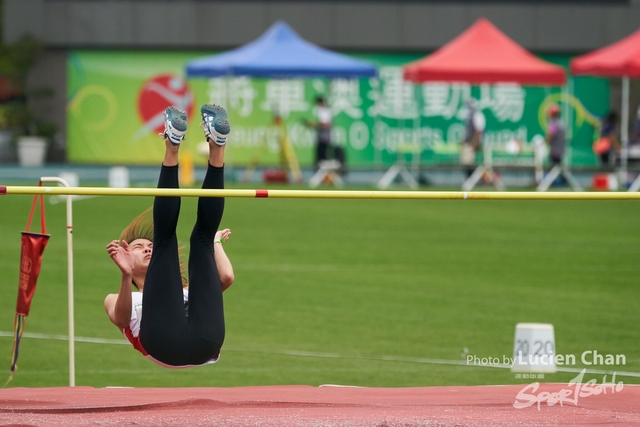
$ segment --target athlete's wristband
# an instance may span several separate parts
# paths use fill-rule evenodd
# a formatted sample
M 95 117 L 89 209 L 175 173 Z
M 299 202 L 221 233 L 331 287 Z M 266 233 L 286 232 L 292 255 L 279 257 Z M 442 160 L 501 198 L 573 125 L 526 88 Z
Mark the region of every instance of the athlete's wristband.
M 214 245 L 216 243 L 221 243 L 219 244 L 223 245 L 225 241 L 225 239 L 214 239 L 214 243 L 213 241 Z

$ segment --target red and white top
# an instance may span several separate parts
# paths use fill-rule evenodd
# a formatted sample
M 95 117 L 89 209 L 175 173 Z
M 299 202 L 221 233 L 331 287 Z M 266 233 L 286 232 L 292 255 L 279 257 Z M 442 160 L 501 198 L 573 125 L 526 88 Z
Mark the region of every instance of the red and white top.
M 137 350 L 150 360 L 157 364 L 167 368 L 179 369 L 216 363 L 219 359 L 220 353 L 216 354 L 212 359 L 200 365 L 186 365 L 178 366 L 168 365 L 153 358 L 144 348 L 139 337 L 142 314 L 142 292 L 132 292 L 132 310 L 130 323 L 127 327 L 122 329 L 122 333 L 133 346 Z M 184 302 L 188 301 L 188 289 L 183 289 Z

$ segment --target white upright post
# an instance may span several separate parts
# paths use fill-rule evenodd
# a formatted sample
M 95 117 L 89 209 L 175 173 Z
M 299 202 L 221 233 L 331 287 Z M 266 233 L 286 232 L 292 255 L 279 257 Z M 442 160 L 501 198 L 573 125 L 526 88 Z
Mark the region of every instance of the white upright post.
M 566 115 L 566 136 L 569 141 L 572 141 L 573 137 L 574 122 L 573 113 L 573 108 L 571 108 L 574 90 L 574 82 L 572 77 L 568 75 L 567 82 L 565 87 L 564 96 L 564 103 Z
M 68 326 L 69 348 L 69 386 L 75 386 L 75 351 L 74 312 L 74 291 L 73 287 L 74 283 L 73 272 L 73 257 L 72 234 L 72 196 L 67 194 L 66 199 L 67 255 L 68 263 Z M 41 182 L 55 182 L 64 187 L 71 187 L 64 179 L 57 177 L 42 177 Z
M 622 182 L 623 188 L 626 188 L 627 182 L 627 170 L 628 148 L 628 135 L 629 101 L 629 77 L 625 75 L 622 79 L 622 94 L 621 117 L 621 138 L 622 142 L 621 159 L 621 175 L 620 177 Z
M 380 99 L 382 95 L 381 80 L 377 77 L 376 77 L 369 80 L 371 85 L 375 85 L 376 91 L 373 92 L 375 97 L 373 106 L 374 112 L 374 119 L 373 126 L 371 134 L 371 143 L 373 148 L 374 158 L 373 164 L 375 169 L 382 165 L 382 153 L 376 144 L 376 132 L 379 132 L 380 124 L 381 124 L 379 111 L 380 105 Z
M 414 96 L 416 100 L 416 106 L 417 110 L 416 114 L 414 134 L 414 146 L 412 152 L 412 168 L 411 172 L 415 174 L 420 178 L 421 168 L 421 155 L 422 151 L 421 146 L 421 125 L 422 99 L 420 91 L 420 85 L 414 83 Z

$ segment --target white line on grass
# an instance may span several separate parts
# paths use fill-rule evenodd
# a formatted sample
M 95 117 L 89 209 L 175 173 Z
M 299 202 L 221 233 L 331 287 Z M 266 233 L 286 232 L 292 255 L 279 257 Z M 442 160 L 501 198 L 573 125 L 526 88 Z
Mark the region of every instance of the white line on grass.
M 121 339 L 105 339 L 101 338 L 81 337 L 76 336 L 73 342 L 82 342 L 104 344 L 118 344 L 125 345 L 129 344 L 128 341 Z M 68 341 L 68 335 L 54 335 L 48 334 L 30 333 L 26 332 L 21 336 L 24 338 L 29 338 L 51 340 L 55 340 Z M 12 332 L 0 331 L 0 337 L 14 337 L 14 333 Z
M 411 363 L 449 365 L 472 367 L 506 369 L 510 369 L 512 365 L 504 364 L 495 364 L 479 365 L 469 364 L 462 360 L 454 360 L 404 357 L 396 356 L 347 356 L 336 353 L 325 353 L 290 350 L 272 351 L 242 350 L 225 347 L 225 351 L 244 353 L 253 353 L 302 357 L 367 360 L 382 361 L 389 361 Z M 81 337 L 75 336 L 75 342 L 81 342 L 101 344 L 106 344 L 129 345 L 128 341 L 121 339 L 110 339 L 86 337 Z M 640 378 L 640 372 L 613 371 L 594 369 L 586 369 L 586 373 L 591 374 L 615 375 L 619 376 L 636 377 Z M 58 335 L 34 333 L 23 333 L 23 338 L 43 339 L 54 340 L 68 341 L 68 336 L 64 335 Z M 558 372 L 580 373 L 583 368 L 556 367 Z M 14 332 L 0 331 L 0 337 L 14 337 Z

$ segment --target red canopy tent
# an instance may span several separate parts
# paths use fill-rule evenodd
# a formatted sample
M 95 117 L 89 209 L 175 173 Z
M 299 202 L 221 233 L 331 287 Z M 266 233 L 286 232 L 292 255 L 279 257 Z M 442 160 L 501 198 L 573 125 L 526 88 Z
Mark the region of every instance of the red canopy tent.
M 417 83 L 431 81 L 453 81 L 475 83 L 511 82 L 534 85 L 563 85 L 566 81 L 564 68 L 539 59 L 504 34 L 487 19 L 481 18 L 467 30 L 427 57 L 404 66 L 404 79 Z
M 481 18 L 461 34 L 425 58 L 408 64 L 403 67 L 403 79 L 416 83 L 422 83 L 431 81 L 450 82 L 465 82 L 473 84 L 511 82 L 526 85 L 550 85 L 561 86 L 565 84 L 566 77 L 564 68 L 547 62 L 536 57 L 506 35 L 485 18 Z M 480 166 L 463 185 L 464 190 L 471 190 L 481 175 L 481 168 L 492 173 L 490 166 Z
M 610 45 L 575 58 L 571 60 L 570 65 L 571 72 L 576 75 L 594 75 L 610 77 L 640 77 L 640 30 L 637 31 L 623 39 Z
M 626 171 L 628 138 L 629 77 L 640 78 L 640 30 L 637 31 L 623 39 L 610 45 L 578 57 L 571 60 L 570 65 L 571 72 L 576 75 L 592 75 L 608 77 L 618 77 L 622 78 L 621 136 L 623 148 L 621 159 L 623 171 Z

